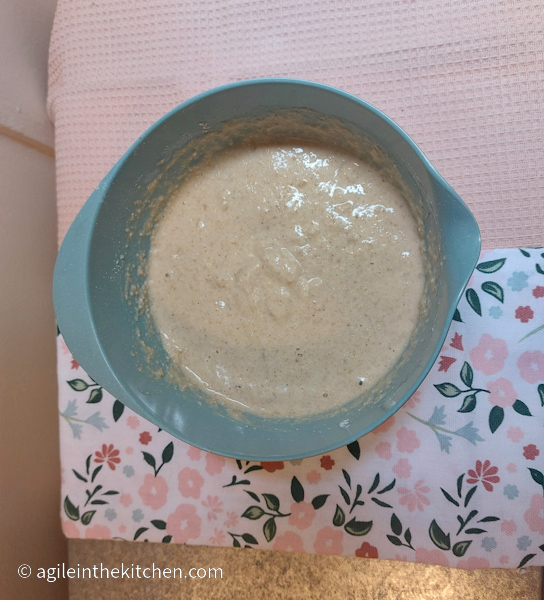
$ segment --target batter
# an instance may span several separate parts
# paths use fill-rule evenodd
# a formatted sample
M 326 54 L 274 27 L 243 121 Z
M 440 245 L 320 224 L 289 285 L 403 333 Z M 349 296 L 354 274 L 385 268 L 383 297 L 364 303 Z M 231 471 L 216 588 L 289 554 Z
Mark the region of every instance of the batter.
M 267 417 L 302 417 L 336 408 L 366 391 L 390 370 L 406 347 L 420 315 L 425 279 L 421 242 L 416 221 L 400 192 L 370 165 L 338 150 L 300 142 L 283 145 L 258 145 L 234 148 L 195 169 L 165 207 L 153 231 L 148 268 L 148 291 L 151 313 L 174 365 L 217 400 Z

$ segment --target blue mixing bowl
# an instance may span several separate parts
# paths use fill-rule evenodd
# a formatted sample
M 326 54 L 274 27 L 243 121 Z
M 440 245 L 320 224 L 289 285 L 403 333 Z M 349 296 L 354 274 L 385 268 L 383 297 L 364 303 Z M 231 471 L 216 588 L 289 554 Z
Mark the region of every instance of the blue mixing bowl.
M 60 331 L 77 361 L 94 380 L 136 413 L 183 441 L 211 452 L 237 458 L 264 461 L 289 460 L 326 452 L 351 442 L 371 431 L 398 410 L 419 386 L 433 364 L 443 344 L 456 307 L 480 254 L 480 235 L 476 220 L 462 200 L 436 171 L 411 139 L 390 119 L 366 102 L 337 89 L 304 81 L 281 79 L 265 79 L 234 83 L 206 92 L 178 106 L 151 126 L 120 159 L 88 199 L 69 230 L 59 252 L 54 275 L 54 304 Z M 194 388 L 183 389 L 169 378 L 155 375 L 169 360 L 158 337 L 127 290 L 144 286 L 144 275 L 133 267 L 149 252 L 149 221 L 156 197 L 166 194 L 171 184 L 166 166 L 193 141 L 233 119 L 254 119 L 289 109 L 342 121 L 346 128 L 380 148 L 396 166 L 421 215 L 428 260 L 431 265 L 428 310 L 402 359 L 371 394 L 350 402 L 343 410 L 300 420 L 263 418 L 249 413 L 241 418 L 217 404 L 208 402 L 203 392 Z

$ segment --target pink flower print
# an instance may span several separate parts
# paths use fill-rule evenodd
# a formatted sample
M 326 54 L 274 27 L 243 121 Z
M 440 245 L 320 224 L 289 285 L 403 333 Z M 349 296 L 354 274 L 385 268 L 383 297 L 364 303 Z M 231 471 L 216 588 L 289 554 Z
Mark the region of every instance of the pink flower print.
M 178 473 L 178 488 L 183 497 L 199 499 L 201 490 L 204 483 L 204 479 L 197 470 L 186 467 Z
M 515 522 L 512 520 L 504 520 L 501 524 L 501 530 L 504 534 L 508 536 L 512 536 L 517 530 L 517 526 Z
M 196 461 L 200 459 L 202 452 L 201 450 L 195 447 L 191 446 L 190 446 L 187 452 L 187 455 L 191 460 Z
M 385 421 L 380 425 L 372 431 L 372 433 L 377 434 L 379 434 L 387 432 L 394 424 L 395 420 L 394 416 L 391 416 Z
M 317 471 L 315 469 L 311 471 L 306 475 L 306 480 L 311 484 L 318 484 L 321 479 L 321 474 Z
M 145 431 L 140 434 L 139 439 L 140 443 L 144 445 L 148 445 L 151 440 L 152 442 L 152 437 L 149 432 Z
M 408 560 L 408 559 L 407 555 L 402 555 L 396 554 L 395 556 L 395 560 L 403 562 L 407 562 Z
M 138 428 L 140 424 L 138 417 L 131 415 L 132 416 L 128 416 L 126 422 L 128 427 L 134 430 Z
M 523 456 L 528 460 L 535 460 L 536 457 L 541 453 L 535 444 L 529 444 L 523 448 Z
M 293 526 L 300 530 L 304 530 L 311 526 L 317 513 L 312 504 L 302 501 L 298 503 L 296 501 L 292 504 L 288 521 L 289 525 Z
M 74 370 L 78 369 L 79 368 L 79 364 L 72 356 L 71 363 L 71 369 Z
M 134 451 L 133 447 L 131 446 L 130 446 L 125 449 L 125 453 L 128 455 L 132 455 Z
M 536 298 L 544 298 L 544 287 L 542 286 L 536 286 L 532 291 L 533 296 Z
M 412 469 L 412 466 L 408 458 L 401 458 L 392 468 L 393 473 L 399 478 L 410 478 Z
M 450 367 L 457 359 L 455 358 L 444 356 L 440 356 L 439 361 L 439 367 L 438 372 L 442 371 L 447 372 Z
M 521 354 L 517 362 L 517 364 L 521 378 L 531 384 L 537 383 L 540 380 L 544 380 L 544 353 L 539 350 L 534 351 L 527 351 Z
M 517 393 L 510 381 L 504 378 L 499 378 L 498 380 L 487 382 L 487 387 L 490 393 L 488 397 L 489 401 L 492 405 L 504 408 L 512 406 L 515 402 L 517 398 Z
M 272 462 L 261 462 L 261 465 L 266 472 L 272 473 L 276 471 L 277 470 L 282 470 L 284 469 L 284 465 L 283 461 L 274 461 Z
M 429 487 L 423 485 L 425 480 L 418 480 L 415 485 L 413 491 L 407 488 L 398 488 L 397 492 L 401 494 L 400 503 L 401 504 L 406 506 L 409 512 L 413 512 L 416 508 L 422 513 L 425 505 L 429 505 L 430 502 L 426 496 L 430 491 Z
M 119 531 L 122 535 L 123 534 L 125 533 L 127 529 L 126 525 L 120 525 L 119 527 Z
M 327 526 L 318 531 L 314 545 L 315 552 L 319 555 L 341 555 L 343 552 L 343 530 L 340 528 L 334 528 L 330 526 Z
M 506 343 L 503 339 L 493 338 L 490 334 L 486 333 L 481 336 L 477 346 L 470 351 L 470 358 L 474 368 L 487 376 L 495 374 L 503 369 L 505 360 L 508 356 L 508 348 Z
M 462 340 L 462 335 L 456 332 L 451 340 L 450 345 L 453 348 L 462 351 L 464 350 Z
M 509 473 L 513 473 L 517 472 L 517 465 L 514 463 L 509 463 L 506 467 L 506 468 Z
M 539 534 L 544 534 L 544 497 L 538 493 L 532 496 L 530 508 L 524 513 L 524 518 L 531 531 L 541 533 Z
M 120 454 L 119 450 L 115 449 L 113 444 L 107 445 L 103 443 L 101 451 L 96 451 L 94 461 L 97 463 L 101 463 L 106 462 L 111 470 L 115 470 L 117 464 L 121 462 L 119 455 Z
M 390 459 L 392 455 L 391 449 L 391 445 L 389 442 L 385 442 L 381 441 L 383 442 L 378 443 L 375 449 L 376 452 L 379 457 L 388 460 Z
M 214 536 L 210 537 L 210 541 L 212 545 L 220 546 L 224 545 L 226 540 L 226 536 L 224 531 L 217 528 L 214 528 Z
M 176 510 L 167 517 L 166 531 L 168 535 L 171 535 L 174 543 L 186 544 L 190 539 L 195 539 L 199 537 L 201 532 L 201 519 L 196 510 L 195 505 L 183 504 L 178 506 Z
M 500 564 L 505 566 L 509 564 L 510 559 L 508 555 L 501 555 L 501 556 L 499 559 Z
M 223 507 L 222 509 L 223 504 L 220 500 L 218 496 L 214 496 L 208 495 L 206 500 L 202 501 L 202 505 L 209 510 L 207 515 L 208 521 L 213 520 L 217 520 L 217 515 L 223 512 Z
M 320 457 L 320 464 L 323 469 L 327 470 L 331 470 L 334 465 L 335 465 L 335 461 L 328 455 L 327 455 Z
M 524 433 L 520 427 L 518 426 L 510 426 L 507 432 L 507 437 L 516 443 L 520 441 L 524 437 Z
M 120 495 L 120 503 L 125 507 L 126 507 L 130 506 L 133 502 L 133 500 L 131 495 L 127 493 Z
M 71 520 L 66 520 L 62 519 L 62 530 L 65 537 L 70 538 L 79 538 L 80 536 L 79 530 L 75 523 Z
M 490 564 L 488 560 L 484 558 L 474 557 L 469 557 L 468 559 L 459 561 L 457 564 L 457 568 L 462 569 L 468 570 L 485 569 L 489 568 Z
M 226 513 L 226 517 L 227 517 L 224 523 L 224 527 L 231 528 L 236 526 L 238 522 L 238 517 L 235 512 L 230 512 L 230 511 Z
M 153 474 L 146 474 L 144 478 L 144 483 L 139 489 L 139 495 L 144 505 L 150 507 L 154 510 L 157 510 L 165 505 L 167 501 L 168 485 L 164 477 L 160 476 L 155 477 Z
M 378 558 L 378 549 L 367 542 L 363 542 L 363 543 L 355 552 L 355 556 L 363 558 Z
M 396 433 L 397 439 L 397 449 L 401 452 L 413 453 L 416 449 L 420 447 L 420 442 L 418 438 L 415 430 L 409 430 L 405 427 L 403 427 Z
M 209 475 L 214 475 L 222 473 L 223 468 L 226 463 L 226 459 L 224 457 L 214 454 L 210 453 L 206 453 L 205 459 L 206 465 L 205 471 Z
M 282 535 L 276 537 L 273 547 L 274 550 L 280 551 L 302 553 L 304 552 L 303 542 L 301 537 L 296 533 L 291 531 L 287 531 Z
M 407 401 L 405 404 L 406 407 L 412 409 L 416 408 L 416 405 L 421 402 L 421 391 L 417 390 Z
M 87 528 L 85 532 L 85 538 L 88 539 L 103 539 L 101 540 L 111 539 L 111 532 L 109 528 L 100 524 L 96 524 Z
M 497 475 L 499 469 L 495 466 L 491 466 L 490 460 L 486 460 L 483 464 L 480 460 L 476 460 L 475 470 L 469 469 L 467 473 L 469 477 L 466 481 L 470 484 L 476 484 L 481 481 L 485 489 L 489 492 L 493 491 L 493 484 L 499 483 L 500 479 Z
M 427 550 L 423 548 L 417 548 L 415 555 L 415 561 L 419 563 L 432 564 L 448 567 L 450 566 L 449 560 L 443 551 L 437 549 Z
M 534 313 L 530 306 L 519 306 L 515 312 L 515 317 L 523 323 L 528 323 L 534 317 Z

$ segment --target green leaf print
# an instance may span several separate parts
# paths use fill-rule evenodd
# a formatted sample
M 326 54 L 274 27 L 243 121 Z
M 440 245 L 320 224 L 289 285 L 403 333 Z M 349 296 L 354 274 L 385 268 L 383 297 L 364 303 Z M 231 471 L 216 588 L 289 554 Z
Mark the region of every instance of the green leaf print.
M 252 520 L 256 520 L 260 518 L 265 512 L 261 507 L 257 506 L 251 506 L 246 509 L 242 515 L 243 518 L 246 518 Z
M 542 472 L 538 470 L 533 468 L 529 468 L 530 473 L 533 480 L 544 488 L 544 476 Z
M 461 318 L 461 317 L 460 313 L 458 309 L 455 309 L 454 314 L 452 320 L 458 322 L 463 322 Z
M 323 506 L 326 502 L 326 501 L 329 496 L 329 494 L 325 494 L 323 495 L 319 495 L 314 498 L 311 502 L 311 503 L 315 510 L 317 510 Z
M 360 447 L 359 443 L 356 439 L 355 441 L 347 445 L 348 450 L 356 460 L 359 460 L 360 456 Z
M 391 517 L 391 523 L 390 521 L 392 531 L 395 535 L 400 536 L 402 533 L 402 525 L 396 514 L 393 513 Z
M 462 392 L 458 387 L 451 383 L 444 383 L 440 384 L 435 384 L 434 386 L 442 396 L 447 397 L 455 397 L 461 394 Z
M 85 391 L 89 386 L 86 382 L 81 379 L 75 379 L 67 382 L 74 391 L 79 391 L 77 392 Z
M 506 263 L 506 258 L 498 259 L 490 261 L 479 263 L 476 268 L 479 271 L 487 274 L 496 272 Z
M 473 411 L 477 405 L 477 401 L 476 394 L 468 394 L 464 399 L 463 403 L 461 407 L 457 412 L 462 413 L 468 413 Z
M 368 534 L 372 528 L 373 523 L 372 521 L 368 522 L 358 521 L 354 518 L 353 518 L 344 526 L 344 530 L 349 534 L 355 536 L 362 536 Z
M 462 381 L 468 388 L 472 388 L 474 374 L 471 365 L 465 361 L 463 365 L 460 373 L 460 377 Z
M 162 453 L 162 458 L 163 464 L 170 462 L 173 456 L 174 451 L 174 447 L 173 442 L 170 442 L 164 449 Z
M 277 528 L 274 517 L 270 517 L 265 523 L 263 527 L 263 533 L 268 543 L 273 540 L 276 534 Z
M 523 416 L 532 416 L 532 415 L 529 409 L 525 403 L 518 399 L 518 400 L 515 401 L 513 405 L 513 409 L 519 414 Z
M 537 388 L 541 403 L 541 407 L 542 405 L 544 408 L 544 384 L 539 384 L 538 388 Z
M 293 476 L 291 483 L 291 494 L 294 501 L 298 503 L 303 502 L 305 494 L 304 493 L 304 489 L 302 485 L 296 476 Z
M 464 556 L 465 554 L 472 542 L 472 540 L 464 540 L 466 541 L 462 541 L 458 542 L 453 546 L 452 551 L 455 556 L 460 557 Z
M 438 525 L 434 519 L 433 520 L 429 528 L 429 535 L 432 542 L 439 548 L 446 551 L 450 549 L 451 545 L 449 532 L 446 535 Z
M 263 493 L 262 495 L 265 500 L 268 509 L 278 512 L 280 507 L 280 502 L 277 496 L 276 496 L 272 494 Z
M 482 315 L 481 309 L 481 305 L 479 297 L 476 291 L 472 288 L 468 288 L 465 295 L 468 303 L 475 312 L 480 316 Z
M 483 283 L 481 287 L 482 291 L 492 296 L 498 300 L 502 303 L 504 303 L 504 290 L 500 285 L 495 282 L 488 281 Z
M 489 416 L 489 426 L 492 433 L 494 433 L 502 423 L 504 419 L 504 409 L 498 406 L 494 406 L 491 410 Z
M 124 411 L 125 405 L 118 400 L 115 400 L 114 404 L 113 405 L 112 412 L 114 421 L 117 422 L 121 417 Z
M 64 501 L 64 508 L 65 512 L 69 519 L 75 521 L 79 520 L 79 507 L 76 507 L 70 500 L 67 495 Z
M 96 510 L 91 510 L 93 511 L 88 511 L 84 513 L 81 517 L 81 520 L 82 524 L 86 526 L 89 525 L 93 517 L 96 512 Z
M 101 388 L 96 388 L 91 391 L 89 398 L 86 403 L 91 404 L 95 404 L 101 402 L 101 401 L 103 397 L 103 393 Z
M 258 545 L 258 542 L 254 536 L 248 533 L 245 533 L 241 536 L 245 543 L 252 544 Z
M 333 525 L 339 527 L 343 525 L 345 521 L 345 514 L 343 510 L 338 506 L 340 505 L 336 505 L 336 510 L 333 519 Z

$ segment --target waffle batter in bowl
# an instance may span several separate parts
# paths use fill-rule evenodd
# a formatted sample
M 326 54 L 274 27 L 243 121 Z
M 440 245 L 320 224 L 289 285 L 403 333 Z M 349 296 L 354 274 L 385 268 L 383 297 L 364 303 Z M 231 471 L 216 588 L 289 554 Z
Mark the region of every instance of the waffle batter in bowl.
M 425 265 L 418 223 L 401 191 L 371 164 L 339 149 L 293 140 L 289 143 L 241 145 L 213 156 L 195 168 L 169 200 L 155 226 L 149 256 L 148 281 L 150 311 L 173 364 L 214 399 L 267 417 L 303 417 L 340 407 L 371 389 L 399 360 L 420 318 L 425 286 Z

